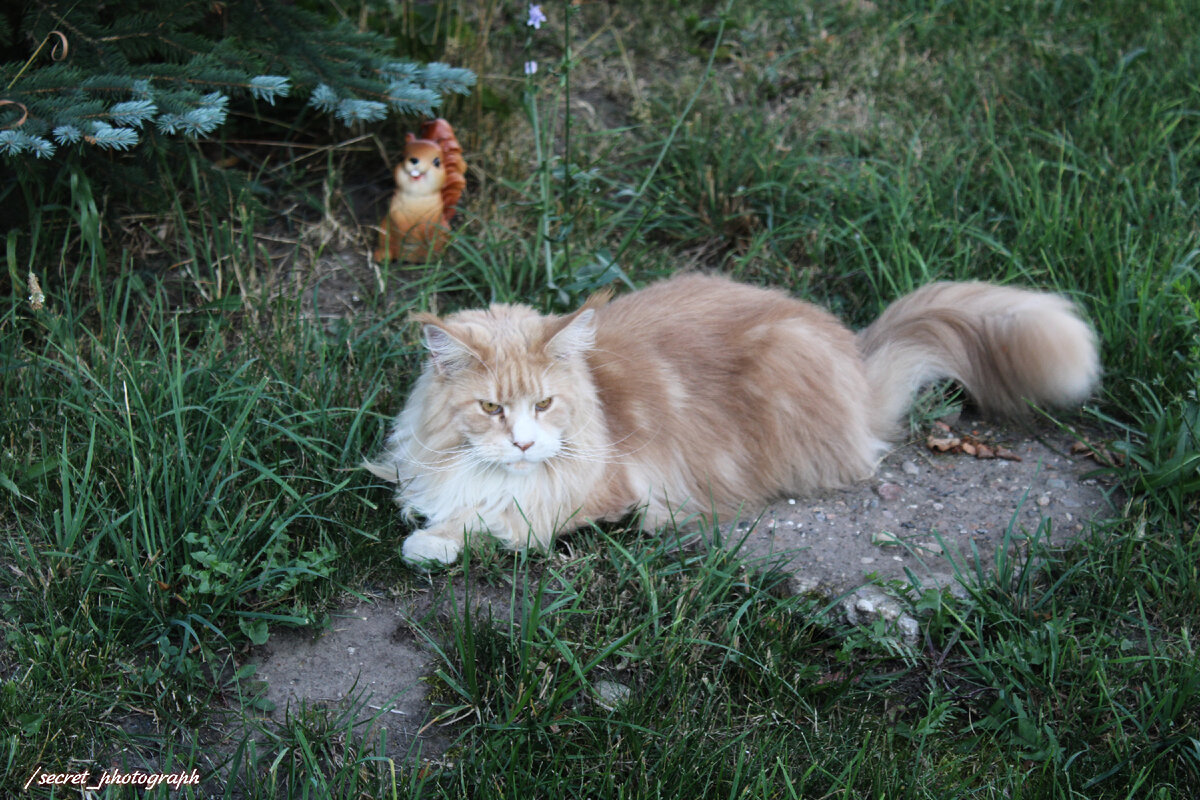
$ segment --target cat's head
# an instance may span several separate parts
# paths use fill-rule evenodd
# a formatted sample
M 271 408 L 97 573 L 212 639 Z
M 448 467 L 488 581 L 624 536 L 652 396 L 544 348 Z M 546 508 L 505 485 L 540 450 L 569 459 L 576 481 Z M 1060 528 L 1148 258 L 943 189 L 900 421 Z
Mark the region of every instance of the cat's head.
M 432 141 L 413 138 L 410 133 L 401 162 L 395 166 L 394 175 L 397 187 L 404 193 L 419 196 L 440 193 L 445 181 L 445 169 L 442 150 L 438 144 Z
M 431 383 L 424 402 L 435 405 L 437 413 L 425 418 L 454 430 L 440 432 L 439 439 L 452 432 L 456 447 L 465 448 L 467 456 L 481 466 L 495 466 L 515 475 L 533 474 L 553 458 L 580 458 L 591 427 L 598 425 L 598 401 L 585 356 L 594 344 L 595 309 L 586 307 L 570 315 L 545 317 L 521 305 L 492 305 L 488 310 L 464 311 L 442 319 L 429 315 L 417 315 L 430 359 L 426 370 Z

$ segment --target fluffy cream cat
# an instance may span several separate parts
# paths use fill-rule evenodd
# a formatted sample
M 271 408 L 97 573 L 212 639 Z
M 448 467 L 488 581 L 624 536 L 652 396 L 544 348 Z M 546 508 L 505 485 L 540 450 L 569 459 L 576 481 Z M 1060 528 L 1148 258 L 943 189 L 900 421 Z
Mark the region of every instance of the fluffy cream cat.
M 732 514 L 781 495 L 841 486 L 870 476 L 921 383 L 948 376 L 961 382 L 984 410 L 1019 415 L 1030 402 L 1057 405 L 1078 404 L 1094 389 L 1100 373 L 1095 336 L 1068 301 L 1055 295 L 979 283 L 935 283 L 902 298 L 857 336 L 819 307 L 777 292 L 695 274 L 676 277 L 614 300 L 597 296 L 569 316 L 544 316 L 522 305 L 500 305 L 446 316 L 417 315 L 430 356 L 378 459 L 365 465 L 376 475 L 398 484 L 396 499 L 406 514 L 425 523 L 404 541 L 402 556 L 415 565 L 454 562 L 468 538 L 487 532 L 511 548 L 546 547 L 555 534 L 595 521 L 617 520 L 642 506 L 648 530 L 690 513 Z

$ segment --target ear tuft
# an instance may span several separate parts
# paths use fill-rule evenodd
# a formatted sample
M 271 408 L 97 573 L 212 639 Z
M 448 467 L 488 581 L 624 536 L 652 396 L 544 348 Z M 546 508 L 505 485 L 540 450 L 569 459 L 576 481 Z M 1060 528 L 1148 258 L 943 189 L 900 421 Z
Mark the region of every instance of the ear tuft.
M 438 323 L 432 322 L 424 322 L 422 329 L 425 347 L 429 350 L 432 362 L 440 375 L 457 371 L 467 366 L 479 357 L 466 344 L 454 336 Z
M 567 324 L 552 336 L 546 347 L 547 352 L 556 358 L 565 360 L 585 353 L 594 346 L 595 336 L 595 313 L 594 309 L 586 307 L 569 318 Z

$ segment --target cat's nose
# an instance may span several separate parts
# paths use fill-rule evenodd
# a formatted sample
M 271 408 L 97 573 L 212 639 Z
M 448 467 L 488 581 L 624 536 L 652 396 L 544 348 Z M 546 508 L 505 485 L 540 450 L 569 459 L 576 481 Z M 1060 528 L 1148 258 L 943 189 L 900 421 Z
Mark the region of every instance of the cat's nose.
M 534 442 L 531 441 L 527 442 L 523 442 L 513 441 L 513 445 L 523 452 L 527 451 L 531 447 L 533 446 Z

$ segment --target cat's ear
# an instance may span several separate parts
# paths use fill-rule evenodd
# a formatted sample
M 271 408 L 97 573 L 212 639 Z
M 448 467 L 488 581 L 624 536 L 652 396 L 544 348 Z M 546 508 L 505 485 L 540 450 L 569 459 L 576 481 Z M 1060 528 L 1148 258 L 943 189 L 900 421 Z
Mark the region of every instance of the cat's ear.
M 594 347 L 595 335 L 595 309 L 585 308 L 566 318 L 566 324 L 551 337 L 546 346 L 546 351 L 553 357 L 565 360 L 582 354 Z
M 439 373 L 444 374 L 455 372 L 467 366 L 479 358 L 469 346 L 449 332 L 437 318 L 430 315 L 420 315 L 415 318 L 421 323 L 424 344 L 430 353 L 432 362 Z

